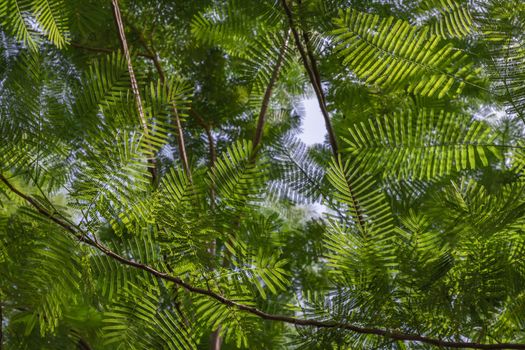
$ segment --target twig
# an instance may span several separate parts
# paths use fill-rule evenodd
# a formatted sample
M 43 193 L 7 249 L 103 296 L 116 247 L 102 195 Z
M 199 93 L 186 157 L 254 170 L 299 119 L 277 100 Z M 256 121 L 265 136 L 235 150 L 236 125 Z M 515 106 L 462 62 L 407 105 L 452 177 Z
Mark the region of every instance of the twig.
M 317 99 L 323 116 L 331 147 L 332 153 L 335 159 L 340 159 L 338 152 L 338 147 L 335 135 L 331 123 L 326 104 L 326 99 L 323 92 L 321 83 L 320 74 L 316 64 L 315 57 L 308 47 L 308 54 L 304 48 L 294 22 L 291 10 L 287 3 L 287 0 L 281 0 L 286 14 L 287 16 L 290 28 L 294 36 L 295 42 L 312 85 L 316 93 Z M 364 231 L 366 227 L 361 206 L 356 196 L 352 185 L 347 182 L 349 191 L 353 205 L 356 211 L 356 220 L 362 231 Z M 308 35 L 305 33 L 305 39 L 308 40 Z M 308 42 L 306 42 L 307 48 L 308 46 Z
M 126 59 L 131 82 L 132 91 L 135 98 L 137 108 L 142 126 L 146 135 L 149 134 L 141 98 L 137 82 L 132 63 L 131 57 L 126 38 L 123 24 L 119 6 L 118 4 L 118 0 L 112 0 L 114 18 L 116 22 L 118 30 L 122 49 Z
M 185 143 L 183 130 L 178 111 L 176 104 L 172 101 L 172 107 L 174 119 L 173 120 L 175 129 L 177 130 L 178 135 L 177 139 L 178 147 L 181 158 L 185 172 L 188 177 L 190 181 L 192 180 L 191 169 L 189 165 Z M 152 44 L 148 44 L 142 33 L 138 28 L 131 24 L 131 28 L 137 33 L 139 40 L 153 62 L 159 76 L 160 82 L 164 85 L 166 78 L 166 76 L 161 63 L 159 57 Z
M 131 83 L 132 90 L 135 100 L 140 120 L 146 139 L 148 138 L 149 132 L 146 119 L 137 81 L 134 71 L 130 53 L 127 42 L 120 10 L 118 0 L 112 0 L 113 12 L 114 18 L 117 25 L 121 47 L 126 59 Z M 147 162 L 151 164 L 148 168 L 152 176 L 151 183 L 155 183 L 156 176 L 155 159 L 150 157 Z
M 81 338 L 79 338 L 78 343 L 77 342 L 79 350 L 92 350 L 92 349 L 89 344 L 85 339 Z
M 329 140 L 334 157 L 337 157 L 338 151 L 338 147 L 335 135 L 331 123 L 329 114 L 326 106 L 326 102 L 320 81 L 317 81 L 316 74 L 317 68 L 312 68 L 315 62 L 309 62 L 308 56 L 303 46 L 298 32 L 295 25 L 290 7 L 288 5 L 286 0 L 281 0 L 282 3 L 289 22 L 289 26 L 293 34 L 295 42 L 308 75 L 317 97 L 318 101 L 325 123 L 326 128 L 329 138 Z
M 210 290 L 194 286 L 184 281 L 180 278 L 158 270 L 142 263 L 127 259 L 111 250 L 99 242 L 95 241 L 89 237 L 88 233 L 76 228 L 50 212 L 30 196 L 23 193 L 13 186 L 1 173 L 0 180 L 14 193 L 28 202 L 41 214 L 57 224 L 81 241 L 124 265 L 142 270 L 154 276 L 174 283 L 193 293 L 207 296 L 225 305 L 257 316 L 265 320 L 282 322 L 299 326 L 307 326 L 319 328 L 339 329 L 348 330 L 356 333 L 382 336 L 393 340 L 419 342 L 447 348 L 470 349 L 510 349 L 525 350 L 525 344 L 511 343 L 486 344 L 474 342 L 448 341 L 414 334 L 403 333 L 398 331 L 375 328 L 362 327 L 352 324 L 333 321 L 326 321 L 311 319 L 304 319 L 283 315 L 270 314 L 251 306 L 236 302 Z
M 262 139 L 265 119 L 273 89 L 278 78 L 284 59 L 288 45 L 289 37 L 290 32 L 288 31 L 282 45 L 269 82 L 264 94 L 259 115 L 258 118 L 256 131 L 253 142 L 253 149 L 257 151 L 258 145 L 259 146 Z

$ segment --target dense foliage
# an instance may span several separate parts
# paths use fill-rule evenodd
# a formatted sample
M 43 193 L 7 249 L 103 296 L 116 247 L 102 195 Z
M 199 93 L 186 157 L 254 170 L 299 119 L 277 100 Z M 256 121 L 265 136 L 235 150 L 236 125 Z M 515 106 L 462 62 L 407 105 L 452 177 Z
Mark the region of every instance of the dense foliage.
M 0 0 L 0 349 L 420 349 L 473 348 L 525 349 L 525 182 L 520 179 L 525 170 L 525 2 L 519 0 L 107 0 Z M 308 146 L 301 141 L 302 100 L 313 95 L 318 100 L 327 135 L 325 143 Z

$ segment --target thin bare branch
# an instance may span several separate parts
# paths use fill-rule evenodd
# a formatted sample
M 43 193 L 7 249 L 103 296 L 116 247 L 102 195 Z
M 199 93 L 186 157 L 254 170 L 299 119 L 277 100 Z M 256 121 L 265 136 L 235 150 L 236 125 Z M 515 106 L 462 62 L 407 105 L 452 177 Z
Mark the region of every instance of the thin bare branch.
M 317 98 L 325 123 L 333 156 L 337 159 L 339 158 L 337 141 L 332 126 L 326 104 L 326 100 L 322 88 L 320 75 L 315 58 L 310 49 L 306 52 L 303 46 L 297 29 L 295 25 L 292 12 L 286 0 L 281 0 L 287 16 L 290 28 L 294 36 L 295 42 L 312 85 L 316 93 Z M 361 208 L 351 184 L 348 184 L 349 191 L 357 214 L 357 223 L 363 230 L 365 227 L 365 223 Z M 308 35 L 304 34 L 304 39 L 309 40 Z M 308 47 L 308 41 L 306 43 Z
M 185 144 L 184 136 L 182 126 L 178 112 L 178 111 L 174 102 L 172 105 L 174 115 L 175 127 L 178 132 L 178 139 L 177 137 L 178 143 L 179 151 L 183 164 L 186 173 L 191 182 L 192 178 L 191 171 L 188 160 Z
M 89 344 L 85 339 L 81 338 L 79 338 L 77 345 L 79 350 L 92 350 L 92 349 Z
M 315 62 L 310 62 L 308 55 L 303 46 L 297 29 L 294 21 L 292 12 L 286 0 L 281 0 L 284 9 L 288 19 L 290 29 L 291 29 L 296 45 L 301 57 L 304 66 L 316 94 L 317 100 L 323 116 L 331 147 L 334 157 L 337 157 L 338 151 L 338 147 L 335 135 L 331 124 L 330 117 L 326 104 L 326 100 L 322 88 L 321 81 L 317 81 L 316 73 L 317 69 L 312 67 Z
M 210 338 L 210 350 L 219 350 L 221 349 L 222 341 L 222 337 L 220 336 L 221 326 L 219 325 L 217 329 L 211 333 Z
M 132 91 L 134 95 L 139 116 L 144 132 L 146 135 L 149 133 L 147 125 L 142 102 L 140 94 L 136 77 L 134 71 L 130 53 L 126 38 L 123 24 L 119 6 L 118 0 L 112 0 L 114 18 L 116 22 L 118 30 L 122 49 L 126 59 L 131 82 Z
M 289 37 L 290 33 L 288 31 L 284 40 L 274 67 L 272 73 L 270 80 L 264 94 L 259 115 L 258 117 L 257 126 L 253 142 L 253 148 L 257 149 L 262 139 L 264 126 L 271 96 L 279 75 L 284 59 L 288 45 Z
M 225 305 L 257 316 L 265 320 L 282 322 L 299 326 L 306 326 L 320 328 L 333 328 L 346 330 L 361 334 L 366 334 L 380 336 L 394 340 L 424 343 L 446 348 L 469 349 L 512 349 L 525 350 L 525 344 L 509 343 L 486 344 L 474 342 L 448 341 L 415 334 L 410 334 L 397 331 L 377 328 L 362 327 L 352 324 L 326 320 L 304 319 L 283 315 L 270 314 L 251 306 L 233 301 L 216 292 L 191 285 L 180 278 L 158 270 L 152 267 L 133 260 L 128 259 L 114 252 L 99 242 L 92 239 L 88 233 L 74 226 L 60 217 L 55 213 L 50 212 L 32 197 L 23 193 L 13 186 L 4 175 L 0 173 L 0 180 L 15 194 L 26 201 L 41 214 L 60 226 L 80 241 L 94 248 L 100 252 L 124 265 L 142 270 L 158 278 L 173 282 L 190 292 L 207 296 Z
M 130 76 L 131 86 L 140 120 L 146 138 L 149 134 L 147 123 L 136 77 L 134 71 L 130 53 L 126 38 L 121 14 L 118 2 L 118 0 L 112 0 L 113 12 L 114 18 L 118 29 L 121 46 L 127 62 L 128 70 Z M 156 176 L 155 159 L 147 159 L 150 164 L 149 170 L 152 176 L 151 182 L 155 184 Z
M 177 132 L 177 139 L 178 147 L 181 158 L 185 172 L 189 179 L 192 180 L 191 169 L 189 165 L 185 143 L 183 130 L 178 110 L 176 105 L 174 101 L 172 104 L 173 116 L 173 125 Z M 131 24 L 131 28 L 137 33 L 139 41 L 144 48 L 148 52 L 148 56 L 152 58 L 151 59 L 159 75 L 160 82 L 164 85 L 166 79 L 166 75 L 164 71 L 158 54 L 155 49 L 152 43 L 148 44 L 147 40 L 145 39 L 143 34 L 138 28 Z
M 215 143 L 213 136 L 211 132 L 211 128 L 210 124 L 206 122 L 202 116 L 193 109 L 191 109 L 189 113 L 205 131 L 208 140 L 209 154 L 210 159 L 209 168 L 213 177 L 215 169 L 215 164 L 217 157 Z M 220 335 L 221 330 L 221 326 L 219 325 L 216 330 L 212 331 L 210 335 L 210 350 L 220 350 L 222 343 L 222 339 Z M 210 186 L 210 205 L 212 210 L 215 210 L 216 201 L 215 184 L 213 180 Z M 209 244 L 208 252 L 214 257 L 217 253 L 216 249 L 217 245 L 216 240 L 212 240 Z

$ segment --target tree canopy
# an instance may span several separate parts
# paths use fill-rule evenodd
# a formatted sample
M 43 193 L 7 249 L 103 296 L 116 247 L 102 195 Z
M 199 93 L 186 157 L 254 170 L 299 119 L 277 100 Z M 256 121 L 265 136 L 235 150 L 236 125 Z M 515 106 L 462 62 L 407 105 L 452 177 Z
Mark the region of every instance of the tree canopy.
M 515 0 L 0 0 L 0 349 L 469 349 L 525 349 L 525 182 L 521 178 L 525 171 L 525 1 Z M 301 139 L 302 102 L 312 96 L 317 100 L 327 135 L 323 143 L 308 145 Z

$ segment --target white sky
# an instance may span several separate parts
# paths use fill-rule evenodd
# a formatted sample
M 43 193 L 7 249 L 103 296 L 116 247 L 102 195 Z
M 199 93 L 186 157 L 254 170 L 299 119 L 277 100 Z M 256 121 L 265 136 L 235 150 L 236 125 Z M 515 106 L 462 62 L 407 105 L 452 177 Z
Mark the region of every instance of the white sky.
M 321 143 L 325 140 L 326 130 L 324 120 L 316 97 L 310 97 L 302 101 L 304 108 L 304 114 L 301 125 L 302 133 L 298 136 L 305 144 L 310 145 L 317 143 Z M 309 216 L 315 217 L 319 217 L 328 210 L 324 204 L 317 203 L 305 206 L 311 211 Z
M 323 117 L 320 110 L 317 99 L 315 97 L 311 97 L 302 101 L 303 103 L 305 114 L 303 118 L 301 127 L 303 132 L 299 136 L 300 138 L 305 144 L 310 145 L 317 143 L 321 143 L 325 140 L 326 131 L 324 122 Z

